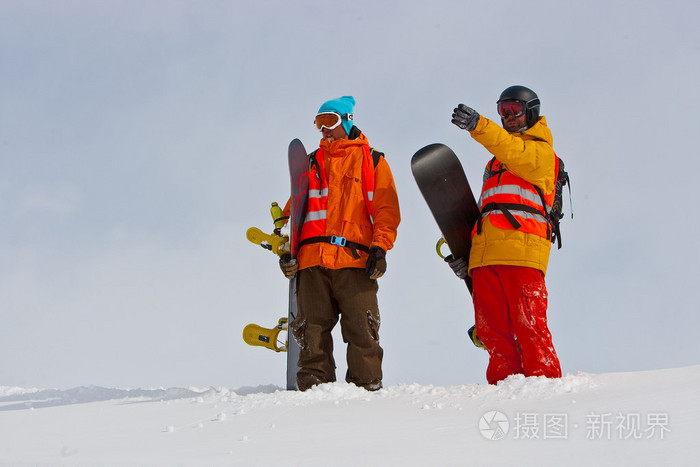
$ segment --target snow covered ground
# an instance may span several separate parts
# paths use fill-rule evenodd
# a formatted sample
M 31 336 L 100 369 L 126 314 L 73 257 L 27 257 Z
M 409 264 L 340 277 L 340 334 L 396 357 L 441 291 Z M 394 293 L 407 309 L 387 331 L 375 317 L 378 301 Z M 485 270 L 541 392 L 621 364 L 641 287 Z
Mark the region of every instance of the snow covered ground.
M 55 390 L 0 387 L 0 466 L 134 466 L 271 466 L 286 465 L 333 466 L 574 465 L 619 466 L 696 465 L 700 435 L 700 408 L 696 400 L 700 383 L 700 365 L 685 368 L 629 373 L 567 375 L 561 379 L 512 377 L 497 386 L 474 384 L 442 387 L 411 384 L 393 385 L 373 394 L 344 383 L 326 384 L 304 393 L 283 391 L 276 387 L 188 389 L 127 390 L 95 387 Z

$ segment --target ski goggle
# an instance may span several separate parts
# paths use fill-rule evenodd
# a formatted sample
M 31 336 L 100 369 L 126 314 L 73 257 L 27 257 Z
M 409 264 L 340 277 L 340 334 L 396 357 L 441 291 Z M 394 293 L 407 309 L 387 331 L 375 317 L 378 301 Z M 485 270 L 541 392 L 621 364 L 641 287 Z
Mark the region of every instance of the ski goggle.
M 335 129 L 341 124 L 343 119 L 351 121 L 353 120 L 353 114 L 345 114 L 341 116 L 339 113 L 333 112 L 321 112 L 316 116 L 314 122 L 320 132 L 324 128 L 331 130 Z
M 522 101 L 514 100 L 505 100 L 507 101 L 502 101 L 497 104 L 498 113 L 502 118 L 506 118 L 509 114 L 514 117 L 518 117 L 522 116 L 525 112 L 525 105 Z

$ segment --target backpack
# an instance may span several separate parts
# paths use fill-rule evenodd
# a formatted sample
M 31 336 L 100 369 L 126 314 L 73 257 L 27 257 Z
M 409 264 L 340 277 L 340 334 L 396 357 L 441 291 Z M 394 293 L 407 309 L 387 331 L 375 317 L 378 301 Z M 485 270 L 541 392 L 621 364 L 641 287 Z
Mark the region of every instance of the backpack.
M 554 198 L 551 209 L 548 216 L 548 221 L 551 227 L 552 234 L 551 237 L 552 244 L 556 241 L 558 245 L 558 249 L 561 249 L 562 244 L 560 226 L 560 220 L 564 217 L 563 210 L 563 186 L 568 185 L 569 190 L 570 204 L 571 202 L 571 194 L 570 179 L 565 167 L 563 160 L 557 156 L 558 168 L 556 177 Z M 546 205 L 542 191 L 535 186 L 542 199 L 543 205 Z M 573 220 L 573 212 L 571 212 L 571 217 Z

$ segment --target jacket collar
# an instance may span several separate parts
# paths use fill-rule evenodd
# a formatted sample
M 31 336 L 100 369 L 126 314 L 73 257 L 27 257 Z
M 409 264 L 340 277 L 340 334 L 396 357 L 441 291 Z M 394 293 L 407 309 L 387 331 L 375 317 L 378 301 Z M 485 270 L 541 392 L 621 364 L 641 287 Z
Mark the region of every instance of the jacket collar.
M 551 132 L 547 126 L 546 118 L 543 116 L 538 119 L 538 120 L 532 127 L 520 133 L 524 136 L 528 136 L 532 139 L 544 141 L 552 145 L 553 141 L 553 137 Z
M 357 147 L 370 144 L 365 136 L 356 126 L 351 131 L 350 135 L 356 137 L 349 139 L 341 139 L 330 142 L 326 139 L 322 139 L 319 146 L 326 152 L 331 155 L 343 155 L 345 150 L 353 147 Z

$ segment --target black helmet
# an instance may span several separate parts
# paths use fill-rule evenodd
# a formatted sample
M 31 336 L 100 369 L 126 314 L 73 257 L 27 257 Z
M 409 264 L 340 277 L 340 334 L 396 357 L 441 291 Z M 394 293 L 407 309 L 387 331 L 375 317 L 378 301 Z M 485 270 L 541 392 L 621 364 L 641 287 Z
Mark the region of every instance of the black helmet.
M 525 103 L 526 115 L 527 128 L 531 127 L 539 120 L 540 101 L 536 93 L 527 87 L 516 85 L 506 88 L 501 94 L 497 104 L 503 101 L 512 100 L 517 100 Z

